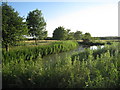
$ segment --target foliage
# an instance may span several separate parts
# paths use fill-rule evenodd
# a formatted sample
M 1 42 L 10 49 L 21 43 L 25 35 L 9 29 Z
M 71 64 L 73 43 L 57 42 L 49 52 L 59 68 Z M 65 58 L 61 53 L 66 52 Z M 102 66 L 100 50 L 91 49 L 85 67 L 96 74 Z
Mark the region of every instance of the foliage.
M 74 38 L 77 40 L 81 40 L 82 38 L 82 32 L 80 31 L 76 31 L 74 34 Z
M 13 61 L 19 61 L 21 58 L 25 60 L 33 60 L 31 59 L 35 60 L 40 57 L 41 57 L 51 54 L 63 52 L 68 51 L 77 47 L 78 45 L 78 43 L 73 41 L 57 41 L 59 42 L 54 42 L 48 45 L 32 46 L 34 47 L 30 46 L 19 47 L 8 52 L 7 52 L 3 50 L 3 56 L 2 54 L 3 59 L 2 57 L 3 62 L 8 63 L 6 62 Z
M 85 33 L 82 38 L 83 40 L 83 42 L 89 42 L 92 38 L 90 33 Z
M 98 38 L 101 40 L 119 40 L 120 38 L 119 36 L 112 36 L 108 37 L 109 36 L 105 37 L 95 37 Z
M 29 13 L 26 20 L 27 22 L 28 27 L 29 31 L 28 30 L 29 35 L 37 39 L 43 39 L 47 37 L 47 31 L 45 30 L 46 26 L 46 23 L 43 16 L 42 17 L 42 13 L 41 10 L 35 9 L 37 10 L 34 10 L 30 12 Z
M 53 39 L 58 40 L 66 40 L 67 36 L 67 32 L 64 27 L 60 26 L 61 27 L 56 28 L 53 33 Z
M 101 54 L 103 54 L 107 52 L 109 50 L 110 54 L 110 55 L 114 55 L 115 57 L 115 54 L 118 48 L 115 47 L 117 46 L 112 45 L 110 46 L 106 44 L 103 48 L 100 48 L 98 45 L 98 49 L 92 51 L 93 58 L 96 59 L 97 57 L 101 57 Z M 76 53 L 72 55 L 72 60 L 75 60 L 73 59 L 78 58 L 78 60 L 84 60 L 82 59 L 87 60 L 89 55 L 91 54 L 91 50 L 87 49 L 86 48 L 84 52 L 82 52 Z M 108 48 L 109 48 L 109 49 L 108 49 Z
M 74 32 L 71 32 L 69 33 L 68 34 L 67 40 L 74 40 Z
M 66 56 L 67 57 L 61 60 L 58 56 L 58 60 L 54 61 L 49 60 L 46 62 L 45 62 L 41 59 L 40 58 L 35 61 L 31 60 L 29 61 L 25 61 L 21 57 L 20 62 L 11 61 L 5 64 L 3 61 L 3 88 L 9 87 L 10 88 L 16 87 L 19 88 L 119 88 L 120 86 L 120 73 L 119 69 L 120 65 L 120 48 L 116 49 L 115 54 L 116 55 L 112 55 L 115 53 L 110 52 L 110 48 L 111 49 L 113 50 L 113 48 L 119 46 L 114 44 L 112 48 L 112 46 L 107 46 L 107 52 L 103 53 L 101 53 L 101 57 L 93 58 L 93 50 L 88 50 L 88 52 L 90 52 L 87 59 L 85 60 L 79 61 L 77 57 L 76 58 L 74 61 L 73 65 L 71 64 L 72 62 L 71 58 Z
M 53 33 L 53 39 L 58 40 L 76 40 L 74 39 L 78 40 L 82 39 L 82 32 L 80 31 L 76 31 L 75 33 L 73 32 L 69 32 L 72 30 L 68 29 L 63 28 L 65 27 L 59 26 L 61 27 L 56 28 Z
M 67 34 L 66 32 L 67 36 L 66 34 L 67 37 L 66 40 L 74 40 L 74 33 L 73 31 L 72 33 L 70 29 L 66 29 Z
M 75 63 L 77 59 L 77 63 L 80 59 L 80 62 L 84 62 L 84 68 L 85 68 L 89 69 L 89 73 L 85 73 L 87 74 L 87 81 L 85 81 L 85 86 L 86 84 L 85 88 L 116 88 L 120 87 L 120 81 L 119 83 L 120 77 L 120 70 L 119 72 L 120 62 L 119 64 L 120 60 L 119 58 L 120 56 L 120 49 L 118 44 L 114 44 L 110 46 L 106 46 L 104 49 L 94 50 L 89 50 L 85 51 L 87 52 L 86 54 L 80 53 L 77 55 L 77 53 L 74 59 L 75 60 L 74 64 Z
M 17 41 L 21 39 L 22 39 L 22 35 L 26 34 L 27 30 L 27 28 L 25 22 L 23 22 L 23 18 L 18 15 L 20 14 L 11 7 L 12 6 L 7 5 L 7 3 L 2 3 L 2 37 L 3 43 L 2 43 L 4 47 L 5 45 L 6 50 L 8 50 L 9 45 L 12 45 Z

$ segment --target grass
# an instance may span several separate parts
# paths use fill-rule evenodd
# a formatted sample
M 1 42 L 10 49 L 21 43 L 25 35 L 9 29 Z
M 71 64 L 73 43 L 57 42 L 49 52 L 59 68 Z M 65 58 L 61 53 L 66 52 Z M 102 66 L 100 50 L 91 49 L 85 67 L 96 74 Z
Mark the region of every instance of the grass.
M 103 52 L 101 48 L 97 51 L 92 50 L 88 49 L 85 51 L 89 52 L 88 56 L 87 58 L 83 57 L 82 60 L 79 60 L 80 56 L 81 57 L 79 53 L 76 53 L 76 58 L 74 58 L 74 62 L 72 65 L 72 59 L 73 58 L 65 56 L 67 57 L 61 60 L 58 56 L 58 60 L 54 61 L 48 60 L 45 64 L 44 61 L 41 59 L 43 58 L 37 58 L 36 60 L 32 60 L 32 59 L 28 61 L 24 60 L 24 58 L 20 58 L 20 60 L 19 62 L 15 61 L 12 60 L 6 63 L 3 62 L 3 70 L 2 68 L 3 76 L 3 88 L 7 88 L 5 87 L 12 88 L 14 87 L 19 88 L 119 88 L 120 86 L 120 48 L 118 47 L 119 45 L 114 43 L 113 45 L 105 47 L 107 51 Z M 96 55 L 98 56 L 95 58 L 93 53 L 96 53 L 94 52 L 99 52 L 100 56 Z M 64 43 L 65 45 L 66 46 L 71 43 L 67 42 L 67 43 L 62 42 L 61 44 Z M 58 46 L 59 42 L 55 43 L 53 45 L 57 44 Z M 65 51 L 67 50 L 69 50 L 64 47 Z M 84 53 L 83 55 L 86 54 L 88 53 Z M 115 49 L 115 52 L 111 52 L 114 51 Z
M 31 46 L 27 46 L 15 48 L 11 50 L 8 52 L 7 53 L 4 49 L 2 53 L 4 54 L 3 55 L 2 57 L 4 58 L 2 58 L 3 62 L 7 62 L 6 63 L 12 60 L 15 61 L 19 61 L 21 58 L 25 60 L 31 60 L 35 59 L 34 60 L 40 57 L 46 56 L 46 55 L 58 53 L 68 51 L 77 47 L 78 45 L 78 43 L 74 41 L 61 41 L 57 42 L 54 42 L 48 45 L 41 45 Z
M 105 47 L 101 48 L 102 47 L 98 46 L 98 49 L 94 50 L 93 51 L 89 49 L 85 49 L 85 51 L 84 52 L 76 53 L 72 55 L 72 58 L 73 62 L 76 57 L 78 60 L 83 60 L 84 58 L 84 60 L 88 59 L 88 57 L 92 52 L 92 54 L 95 60 L 96 59 L 98 58 L 96 57 L 101 57 L 102 54 L 107 52 L 109 50 L 111 57 L 112 55 L 115 56 L 116 52 L 116 51 L 119 49 L 115 47 L 118 46 L 114 44 L 118 44 L 116 43 L 112 44 L 114 45 L 108 45 L 107 44 L 103 46 Z

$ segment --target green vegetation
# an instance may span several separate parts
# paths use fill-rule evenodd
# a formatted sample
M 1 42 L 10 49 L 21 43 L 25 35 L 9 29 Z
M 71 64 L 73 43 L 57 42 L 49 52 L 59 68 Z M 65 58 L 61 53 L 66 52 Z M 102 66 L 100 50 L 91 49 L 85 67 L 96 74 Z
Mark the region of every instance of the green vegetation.
M 68 32 L 67 35 L 67 39 L 65 40 L 74 40 L 74 32 L 70 32 L 69 28 L 67 31 Z
M 80 31 L 76 31 L 74 34 L 74 38 L 77 40 L 81 40 L 82 38 L 82 32 Z
M 95 46 L 101 45 L 105 45 L 106 44 L 111 45 L 113 43 L 111 42 L 100 42 L 96 41 L 98 42 L 95 41 L 83 42 L 78 41 L 79 44 L 82 45 L 90 46 L 97 45 Z
M 72 65 L 72 60 L 71 58 L 66 56 L 67 57 L 62 60 L 60 60 L 58 56 L 58 60 L 54 61 L 54 62 L 50 60 L 45 63 L 44 62 L 43 60 L 39 58 L 36 60 L 35 61 L 33 60 L 26 61 L 22 58 L 21 57 L 20 62 L 10 60 L 12 61 L 5 63 L 3 61 L 3 88 L 7 87 L 30 88 L 39 88 L 43 87 L 50 88 L 54 87 L 59 88 L 119 88 L 120 86 L 120 73 L 119 69 L 120 65 L 120 48 L 115 48 L 119 46 L 120 45 L 114 44 L 111 46 L 107 46 L 105 47 L 107 51 L 107 52 L 102 51 L 103 53 L 100 51 L 100 58 L 98 55 L 95 60 L 93 53 L 94 51 L 92 50 L 87 50 L 87 52 L 91 52 L 90 53 L 86 59 L 84 56 L 83 60 L 79 60 L 79 58 L 78 57 L 74 58 L 74 62 Z M 95 51 L 98 52 L 96 49 Z M 114 51 L 115 49 L 115 53 Z
M 78 43 L 73 41 L 57 41 L 59 42 L 54 42 L 48 45 L 32 46 L 34 47 L 30 46 L 19 47 L 8 52 L 7 53 L 4 49 L 3 52 L 3 56 L 2 54 L 3 60 L 2 58 L 3 62 L 4 62 L 6 63 L 12 61 L 20 61 L 21 59 L 26 60 L 34 60 L 32 59 L 36 60 L 37 58 L 45 56 L 51 54 L 63 52 L 68 51 L 77 47 L 78 45 Z
M 82 42 L 89 42 L 92 38 L 91 39 L 91 34 L 89 33 L 85 33 L 83 36 L 82 40 L 84 41 Z
M 27 28 L 25 22 L 23 22 L 23 18 L 19 16 L 19 13 L 12 8 L 12 7 L 7 5 L 7 3 L 2 3 L 2 38 L 3 42 L 2 43 L 3 45 L 6 49 L 7 52 L 9 50 L 9 46 L 12 45 L 14 45 L 15 42 L 22 39 L 23 38 L 22 35 L 23 35 L 27 32 Z
M 53 39 L 58 40 L 66 40 L 67 36 L 67 33 L 64 27 L 60 26 L 61 27 L 56 28 L 53 33 Z
M 98 48 L 99 49 L 93 50 L 85 49 L 84 52 L 74 53 L 76 54 L 72 55 L 72 58 L 73 62 L 75 58 L 76 60 L 76 58 L 81 61 L 84 59 L 85 60 L 86 60 L 90 57 L 88 56 L 92 54 L 93 58 L 96 59 L 101 57 L 101 55 L 109 51 L 110 55 L 111 56 L 115 56 L 117 51 L 118 51 L 118 48 L 116 46 L 118 45 L 113 45 L 118 43 L 114 43 L 114 44 L 110 46 L 110 45 L 105 44 L 103 48 L 102 49 L 99 45 Z
M 92 38 L 90 33 L 81 34 L 83 33 L 81 31 L 71 32 L 70 31 L 72 30 L 68 29 L 66 29 L 62 26 L 60 26 L 54 30 L 53 35 L 53 40 L 84 40 L 82 41 L 87 42 L 91 41 Z
M 28 27 L 29 31 L 28 30 L 29 35 L 35 38 L 36 39 L 41 39 L 39 40 L 44 39 L 47 37 L 46 24 L 46 23 L 43 16 L 42 17 L 42 13 L 41 10 L 35 9 L 37 10 L 34 10 L 30 12 L 29 13 L 26 20 L 27 22 Z
M 80 31 L 73 32 L 69 32 L 72 30 L 59 26 L 61 27 L 56 28 L 53 33 L 53 38 L 50 37 L 46 38 L 47 36 L 47 32 L 45 29 L 46 23 L 43 18 L 41 10 L 36 9 L 30 12 L 29 13 L 27 17 L 26 22 L 23 22 L 23 18 L 19 16 L 19 13 L 6 3 L 2 3 L 2 12 L 3 10 L 2 17 L 3 15 L 2 22 L 2 44 L 4 45 L 0 45 L 1 46 L 0 51 L 2 51 L 2 56 L 0 54 L 0 58 L 2 57 L 2 66 L 1 65 L 1 60 L 0 63 L 0 67 L 2 67 L 2 77 L 3 83 L 3 88 L 11 88 L 15 87 L 20 88 L 54 88 L 52 87 L 59 88 L 120 88 L 120 45 L 116 42 L 110 43 L 112 42 L 108 41 L 101 42 L 98 37 L 92 37 L 90 33 L 86 33 L 84 34 Z M 50 60 L 46 60 L 46 61 L 42 59 L 43 57 L 44 56 L 57 53 L 69 51 L 77 47 L 78 45 L 77 41 L 80 40 L 79 44 L 90 45 L 94 45 L 113 44 L 111 45 L 105 45 L 105 47 L 101 49 L 101 48 L 94 50 L 87 49 L 82 52 L 76 53 L 75 53 L 70 57 L 71 56 L 66 56 L 66 58 L 61 59 L 59 58 L 55 61 Z M 23 35 L 29 35 L 33 37 L 38 42 L 28 41 L 22 41 L 23 37 Z M 44 41 L 42 42 L 36 39 L 46 39 L 52 39 L 61 40 L 59 41 L 50 41 L 52 42 Z M 94 41 L 97 39 L 99 41 Z M 10 49 L 9 51 L 9 47 L 10 45 Z M 1 69 L 0 72 L 1 74 Z
M 120 38 L 119 36 L 113 36 L 109 37 L 93 37 L 95 38 L 99 38 L 101 40 L 119 40 Z
M 82 65 L 83 62 L 84 69 L 85 67 L 88 72 L 87 74 L 86 72 L 87 79 L 86 83 L 85 81 L 86 87 L 95 88 L 116 88 L 120 87 L 120 70 L 119 72 L 120 62 L 119 64 L 120 60 L 119 58 L 120 56 L 120 48 L 118 44 L 114 44 L 111 46 L 106 46 L 105 48 L 96 50 L 87 50 L 84 52 L 78 53 L 80 54 L 73 55 L 74 58 L 73 59 L 75 60 L 73 64 L 73 65 L 79 62 L 81 63 L 80 65 Z

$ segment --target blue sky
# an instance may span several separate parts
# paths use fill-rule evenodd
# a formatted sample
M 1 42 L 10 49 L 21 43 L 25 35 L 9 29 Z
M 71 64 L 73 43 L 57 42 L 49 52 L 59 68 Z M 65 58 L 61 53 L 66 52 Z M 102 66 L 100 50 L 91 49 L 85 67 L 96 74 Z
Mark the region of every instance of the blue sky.
M 66 13 L 68 14 L 72 12 L 78 11 L 79 9 L 79 11 L 84 9 L 87 8 L 94 6 L 97 6 L 105 3 L 100 3 L 94 2 L 90 3 L 84 2 L 9 2 L 8 4 L 12 6 L 13 8 L 19 12 L 20 16 L 25 16 L 25 18 L 28 14 L 30 10 L 31 11 L 37 9 L 42 10 L 42 12 L 44 16 L 45 19 L 53 19 L 53 18 L 65 15 Z
M 114 36 L 118 35 L 117 20 L 118 20 L 117 15 L 118 14 L 117 9 L 117 2 L 9 2 L 8 4 L 12 6 L 13 8 L 19 12 L 20 16 L 27 16 L 30 10 L 31 11 L 37 9 L 42 10 L 42 12 L 46 22 L 47 22 L 47 26 L 46 28 L 48 32 L 48 36 L 52 36 L 53 31 L 59 26 L 63 26 L 66 28 L 70 29 L 74 32 L 78 30 L 82 31 L 83 33 L 88 32 L 89 32 L 93 35 L 91 36 Z

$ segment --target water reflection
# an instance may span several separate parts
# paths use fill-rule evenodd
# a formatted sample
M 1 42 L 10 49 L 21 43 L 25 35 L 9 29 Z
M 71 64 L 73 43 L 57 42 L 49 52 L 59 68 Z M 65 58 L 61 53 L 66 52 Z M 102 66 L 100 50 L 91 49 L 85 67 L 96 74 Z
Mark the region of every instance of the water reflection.
M 71 55 L 75 53 L 84 51 L 85 48 L 89 48 L 95 50 L 93 49 L 103 48 L 105 46 L 102 45 L 100 46 L 80 46 L 77 48 L 73 50 L 65 52 L 54 54 L 48 55 L 43 57 L 43 60 L 46 60 L 44 61 L 49 60 L 51 61 L 60 59 L 61 60 L 65 59 L 66 57 L 70 57 Z
M 90 49 L 94 50 L 97 49 L 101 49 L 105 46 L 103 45 L 99 46 L 90 46 Z
M 74 53 L 84 51 L 84 48 L 81 46 L 79 46 L 79 47 L 73 50 L 65 52 L 58 53 L 49 55 L 43 57 L 43 60 L 57 60 L 58 58 L 62 60 L 66 57 L 68 57 L 72 55 Z

